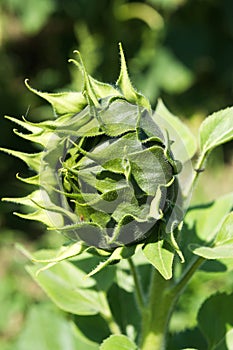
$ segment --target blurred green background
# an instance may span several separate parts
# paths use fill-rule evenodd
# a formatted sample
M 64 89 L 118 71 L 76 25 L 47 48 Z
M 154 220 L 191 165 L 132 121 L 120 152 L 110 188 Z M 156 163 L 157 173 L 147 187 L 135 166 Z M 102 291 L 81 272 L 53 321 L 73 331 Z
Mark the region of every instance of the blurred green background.
M 3 118 L 5 114 L 17 117 L 26 116 L 33 121 L 39 121 L 52 115 L 49 106 L 25 89 L 24 79 L 29 78 L 32 86 L 39 90 L 54 91 L 81 89 L 82 79 L 76 68 L 67 62 L 68 58 L 74 57 L 73 50 L 80 49 L 89 73 L 98 79 L 107 82 L 115 82 L 119 72 L 118 42 L 122 42 L 126 55 L 133 84 L 149 98 L 154 108 L 159 95 L 173 113 L 182 117 L 196 134 L 198 126 L 206 115 L 233 104 L 233 0 L 152 0 L 142 1 L 106 0 L 0 0 L 0 146 L 32 152 L 32 146 L 18 138 L 12 133 L 12 124 Z M 11 214 L 17 207 L 11 204 L 0 203 L 0 260 L 0 301 L 3 308 L 0 317 L 0 349 L 11 349 L 25 324 L 25 316 L 31 304 L 41 301 L 44 297 L 23 270 L 24 259 L 13 248 L 13 242 L 18 241 L 26 242 L 31 247 L 59 245 L 62 238 L 54 233 L 43 235 L 44 229 L 41 225 L 24 221 Z M 223 147 L 219 148 L 211 158 L 207 171 L 203 175 L 199 188 L 194 195 L 194 202 L 211 200 L 221 194 L 232 190 L 232 142 Z M 28 192 L 28 188 L 15 180 L 15 173 L 27 174 L 28 170 L 21 162 L 4 154 L 0 154 L 0 197 L 19 196 Z

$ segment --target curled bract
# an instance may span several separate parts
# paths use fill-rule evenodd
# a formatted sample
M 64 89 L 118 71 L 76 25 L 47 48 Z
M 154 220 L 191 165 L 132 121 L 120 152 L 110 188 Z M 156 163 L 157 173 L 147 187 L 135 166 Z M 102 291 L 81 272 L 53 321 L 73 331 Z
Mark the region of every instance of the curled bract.
M 115 86 L 99 82 L 89 76 L 79 53 L 77 53 L 77 60 L 72 60 L 82 72 L 84 83 L 83 92 L 46 93 L 34 90 L 26 80 L 27 88 L 52 104 L 55 114 L 55 119 L 37 123 L 11 118 L 8 118 L 30 132 L 23 134 L 15 131 L 19 136 L 41 145 L 41 151 L 35 154 L 28 154 L 17 151 L 4 150 L 25 161 L 31 169 L 35 171 L 35 175 L 26 179 L 18 176 L 20 180 L 37 186 L 37 190 L 23 198 L 8 198 L 8 200 L 33 207 L 31 214 L 17 214 L 23 218 L 41 221 L 48 227 L 62 232 L 74 241 L 80 241 L 86 246 L 110 252 L 120 247 L 130 247 L 142 242 L 152 236 L 155 242 L 160 226 L 166 227 L 164 237 L 175 230 L 182 218 L 179 186 L 176 175 L 180 170 L 180 163 L 174 158 L 170 148 L 172 141 L 166 131 L 160 129 L 152 115 L 150 104 L 146 98 L 132 87 L 128 74 L 123 52 L 120 45 L 121 65 L 120 76 Z

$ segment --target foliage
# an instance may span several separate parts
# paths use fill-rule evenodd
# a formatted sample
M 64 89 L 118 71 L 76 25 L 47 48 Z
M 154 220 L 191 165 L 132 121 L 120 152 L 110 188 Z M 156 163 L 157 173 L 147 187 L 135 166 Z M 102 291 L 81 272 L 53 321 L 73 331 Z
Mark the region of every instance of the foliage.
M 8 117 L 29 132 L 25 134 L 15 133 L 27 140 L 39 143 L 43 150 L 34 154 L 5 149 L 1 150 L 24 160 L 36 174 L 27 178 L 17 177 L 22 181 L 40 188 L 23 198 L 7 198 L 6 200 L 30 206 L 34 211 L 18 216 L 44 222 L 48 227 L 66 233 L 71 240 L 59 249 L 40 250 L 32 254 L 20 245 L 19 249 L 34 263 L 27 266 L 27 270 L 48 296 L 62 311 L 71 315 L 73 321 L 68 323 L 62 315 L 46 309 L 31 309 L 25 330 L 19 338 L 17 345 L 19 349 L 31 342 L 30 334 L 35 334 L 41 347 L 46 339 L 53 347 L 62 348 L 67 341 L 71 350 L 83 345 L 87 349 L 139 349 L 143 350 L 168 348 L 172 349 L 196 347 L 200 349 L 231 349 L 232 339 L 232 282 L 224 289 L 216 284 L 211 291 L 219 294 L 206 297 L 196 315 L 195 328 L 188 330 L 189 337 L 182 332 L 173 334 L 170 319 L 178 305 L 191 278 L 205 269 L 205 279 L 210 278 L 211 271 L 217 273 L 217 268 L 207 264 L 214 261 L 225 277 L 232 273 L 233 193 L 223 196 L 210 203 L 201 203 L 193 207 L 188 205 L 192 189 L 205 167 L 210 152 L 218 146 L 233 139 L 233 131 L 231 127 L 232 107 L 208 116 L 199 128 L 199 157 L 193 169 L 190 160 L 196 152 L 197 145 L 193 135 L 180 119 L 170 113 L 160 100 L 153 114 L 148 100 L 133 88 L 129 78 L 123 52 L 120 46 L 121 66 L 119 78 L 115 86 L 99 82 L 88 75 L 80 55 L 75 63 L 83 75 L 83 92 L 43 93 L 33 89 L 26 83 L 29 89 L 52 104 L 56 116 L 52 119 L 37 123 Z M 115 195 L 107 197 L 108 207 L 103 206 L 101 195 L 107 190 L 107 194 L 116 191 L 121 201 L 111 209 L 111 205 L 116 199 Z M 64 334 L 65 338 L 53 339 L 47 325 L 48 320 L 53 322 L 54 332 Z M 190 181 L 183 183 L 183 173 L 188 165 Z M 127 229 L 133 223 L 135 235 L 128 240 Z M 118 176 L 123 176 L 127 183 L 122 193 Z M 217 310 L 220 315 L 215 323 L 214 331 L 209 321 L 215 317 Z M 35 332 L 39 323 L 46 324 L 41 332 Z M 103 182 L 99 181 L 103 171 L 108 173 Z M 150 205 L 137 208 L 135 202 Z M 134 191 L 129 197 L 127 185 Z M 117 224 L 112 224 L 112 211 Z M 163 170 L 164 177 L 160 177 L 160 169 Z M 142 149 L 138 150 L 138 143 L 143 145 Z M 144 158 L 137 156 L 145 152 Z M 125 203 L 123 210 L 118 208 Z M 148 174 L 149 182 L 145 181 Z M 120 218 L 118 222 L 116 212 Z
M 31 77 L 33 86 L 46 91 L 58 91 L 64 88 L 75 90 L 82 87 L 80 77 L 71 65 L 67 66 L 63 63 L 70 55 L 73 49 L 78 47 L 84 58 L 89 73 L 104 81 L 115 81 L 117 74 L 117 43 L 121 40 L 127 49 L 128 63 L 133 81 L 139 90 L 149 98 L 153 107 L 157 104 L 157 96 L 161 96 L 168 106 L 178 115 L 190 117 L 194 115 L 201 118 L 232 103 L 232 74 L 233 70 L 232 47 L 232 0 L 221 1 L 149 0 L 133 2 L 129 1 L 115 0 L 97 2 L 92 0 L 84 1 L 34 0 L 5 0 L 0 2 L 0 56 L 1 60 L 0 75 L 1 117 L 5 114 L 13 116 L 27 114 L 33 108 L 33 121 L 40 121 L 42 115 L 52 115 L 35 95 L 25 93 L 23 82 L 25 77 Z M 24 165 L 1 154 L 0 168 L 1 180 L 5 185 L 1 189 L 1 196 L 27 194 L 27 185 L 18 187 L 13 175 L 18 171 L 27 174 L 27 170 Z M 8 213 L 16 208 L 15 204 L 0 205 L 2 226 L 24 231 L 28 238 L 39 236 L 43 231 L 40 225 L 31 224 L 26 227 L 18 220 L 11 217 Z M 34 147 L 12 135 L 9 124 L 5 121 L 1 121 L 1 145 L 9 147 L 17 146 L 17 150 L 36 151 Z M 229 162 L 231 155 L 231 144 L 224 146 L 224 159 Z

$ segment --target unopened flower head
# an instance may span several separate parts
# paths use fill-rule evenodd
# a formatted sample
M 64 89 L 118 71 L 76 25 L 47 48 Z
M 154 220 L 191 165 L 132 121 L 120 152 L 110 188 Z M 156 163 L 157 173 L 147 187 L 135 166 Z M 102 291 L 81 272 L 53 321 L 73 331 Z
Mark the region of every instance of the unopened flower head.
M 42 151 L 34 155 L 13 151 L 8 152 L 21 158 L 36 172 L 35 176 L 22 180 L 39 187 L 28 196 L 16 201 L 31 206 L 34 210 L 31 214 L 18 214 L 25 218 L 41 221 L 51 228 L 62 232 L 73 240 L 81 241 L 88 246 L 92 246 L 108 250 L 112 250 L 120 246 L 136 244 L 157 233 L 160 224 L 172 231 L 182 219 L 180 188 L 176 176 L 181 169 L 180 162 L 174 159 L 171 149 L 172 142 L 167 131 L 160 128 L 156 122 L 156 116 L 153 116 L 149 102 L 144 96 L 134 90 L 130 82 L 122 49 L 120 46 L 121 60 L 121 69 L 119 78 L 115 86 L 98 82 L 88 75 L 80 55 L 75 63 L 82 72 L 84 79 L 83 91 L 52 94 L 40 92 L 31 88 L 26 81 L 28 88 L 51 103 L 56 115 L 56 119 L 37 123 L 12 119 L 31 132 L 28 134 L 20 134 L 20 136 L 42 145 Z

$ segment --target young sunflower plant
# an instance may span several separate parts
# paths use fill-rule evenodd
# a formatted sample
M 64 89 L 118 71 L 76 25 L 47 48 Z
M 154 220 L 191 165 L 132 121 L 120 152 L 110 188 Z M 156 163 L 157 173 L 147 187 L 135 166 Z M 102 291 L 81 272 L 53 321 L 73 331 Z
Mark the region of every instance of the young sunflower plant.
M 178 279 L 173 276 L 174 267 L 184 262 L 185 251 L 182 247 L 183 221 L 192 187 L 203 167 L 209 153 L 216 146 L 232 138 L 232 133 L 215 139 L 216 131 L 221 121 L 217 114 L 207 119 L 200 132 L 201 151 L 195 172 L 190 161 L 197 149 L 195 138 L 184 124 L 167 110 L 161 100 L 153 113 L 149 101 L 132 87 L 128 74 L 123 51 L 120 44 L 121 68 L 119 78 L 114 86 L 97 81 L 88 75 L 79 52 L 76 60 L 71 60 L 82 73 L 84 83 L 82 92 L 48 93 L 40 92 L 32 88 L 26 79 L 28 89 L 48 101 L 53 107 L 55 118 L 38 123 L 6 117 L 28 131 L 24 134 L 14 130 L 17 135 L 40 145 L 41 152 L 30 154 L 6 149 L 2 150 L 23 160 L 36 174 L 28 178 L 16 177 L 37 189 L 24 198 L 4 198 L 8 200 L 33 208 L 28 214 L 16 213 L 22 218 L 39 221 L 45 224 L 49 230 L 56 230 L 68 237 L 68 243 L 58 251 L 41 251 L 32 255 L 23 248 L 19 247 L 36 265 L 27 267 L 30 274 L 61 309 L 80 316 L 100 315 L 107 323 L 110 337 L 104 340 L 104 335 L 99 343 L 92 341 L 86 336 L 79 337 L 80 349 L 111 349 L 117 345 L 119 349 L 137 349 L 148 350 L 165 348 L 167 330 L 171 313 L 185 284 L 206 257 L 202 254 Z M 136 296 L 135 315 L 141 320 L 125 325 L 119 321 L 119 315 L 114 315 L 113 298 L 111 294 L 114 284 Z M 150 289 L 142 284 L 148 278 L 139 274 L 140 266 L 146 267 L 146 274 L 151 276 Z M 225 125 L 230 119 L 231 109 L 225 112 Z M 80 320 L 76 326 L 82 329 Z

